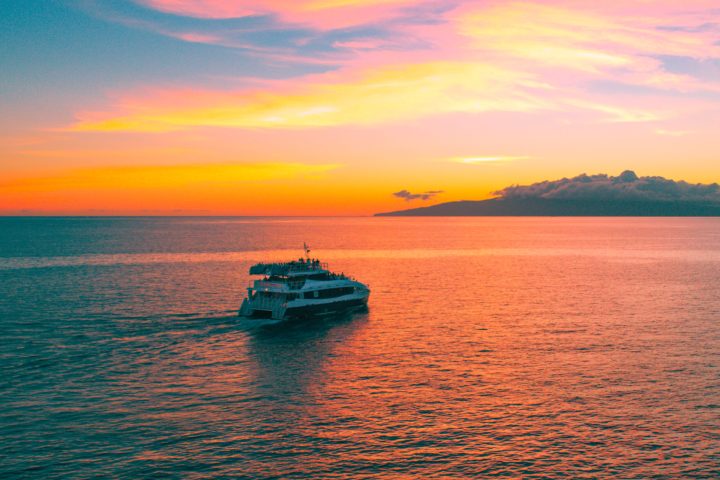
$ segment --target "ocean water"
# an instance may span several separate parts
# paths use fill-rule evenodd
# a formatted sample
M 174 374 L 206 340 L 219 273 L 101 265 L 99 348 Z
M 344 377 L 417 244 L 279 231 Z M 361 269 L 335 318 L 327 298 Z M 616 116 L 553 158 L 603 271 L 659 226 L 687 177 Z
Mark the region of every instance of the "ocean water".
M 720 219 L 591 218 L 2 218 L 0 230 L 0 478 L 242 478 L 253 479 L 514 478 L 720 478 Z M 369 313 L 350 317 L 272 326 L 236 317 L 252 262 L 298 258 L 304 240 L 335 270 L 353 275 L 372 286 Z

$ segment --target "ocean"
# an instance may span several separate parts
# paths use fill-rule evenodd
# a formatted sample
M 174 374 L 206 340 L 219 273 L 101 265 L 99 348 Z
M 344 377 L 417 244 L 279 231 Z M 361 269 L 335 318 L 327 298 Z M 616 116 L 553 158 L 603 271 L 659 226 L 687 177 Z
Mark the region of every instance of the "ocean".
M 239 478 L 243 479 L 526 478 L 720 478 L 720 218 L 190 218 L 0 218 L 0 478 Z M 368 314 L 276 325 L 236 317 L 254 262 L 300 258 L 303 242 L 335 271 L 353 275 L 372 287 Z

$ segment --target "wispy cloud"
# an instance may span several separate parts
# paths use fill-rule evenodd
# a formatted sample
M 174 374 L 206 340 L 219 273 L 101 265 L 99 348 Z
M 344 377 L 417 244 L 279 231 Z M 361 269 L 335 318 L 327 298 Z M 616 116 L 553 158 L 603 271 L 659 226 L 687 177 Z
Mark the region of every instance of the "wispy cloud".
M 652 122 L 671 118 L 690 105 L 690 100 L 635 96 L 629 98 L 592 90 L 595 81 L 613 81 L 654 92 L 720 92 L 720 80 L 667 70 L 661 56 L 720 58 L 720 49 L 714 32 L 692 26 L 712 20 L 695 15 L 701 2 L 692 2 L 680 10 L 663 1 L 657 11 L 677 12 L 677 16 L 649 16 L 642 2 L 630 2 L 629 6 L 604 5 L 591 8 L 570 1 L 542 2 L 450 2 L 440 9 L 437 2 L 401 0 L 273 1 L 240 2 L 216 0 L 142 0 L 145 7 L 202 23 L 176 25 L 166 19 L 130 19 L 129 23 L 189 42 L 233 46 L 268 63 L 322 64 L 334 70 L 322 75 L 306 75 L 284 81 L 267 81 L 261 88 L 211 91 L 199 86 L 180 90 L 158 86 L 147 96 L 137 92 L 126 92 L 116 104 L 98 112 L 81 112 L 73 129 L 81 131 L 131 131 L 160 132 L 198 127 L 249 128 L 298 128 L 377 124 L 410 120 L 436 115 L 499 112 L 591 112 L 599 122 L 618 123 Z M 208 21 L 240 18 L 240 24 Z M 348 28 L 344 21 L 352 19 L 358 25 Z
M 273 15 L 289 22 L 304 23 L 324 28 L 342 28 L 369 22 L 375 22 L 398 15 L 401 8 L 423 3 L 416 0 L 254 0 L 247 1 L 226 0 L 138 0 L 139 3 L 162 12 L 191 17 L 210 19 L 231 19 L 252 16 Z
M 439 14 L 449 9 L 461 0 L 441 2 L 430 0 L 356 0 L 314 1 L 256 0 L 247 2 L 218 0 L 136 0 L 126 6 L 110 0 L 93 0 L 78 4 L 92 15 L 132 28 L 145 30 L 186 42 L 207 44 L 237 49 L 268 61 L 288 61 L 311 64 L 344 64 L 358 52 L 370 50 L 400 50 L 413 49 L 422 43 L 422 32 L 417 36 L 406 33 L 414 27 L 436 22 Z
M 505 2 L 466 6 L 456 16 L 461 32 L 475 42 L 475 48 L 502 55 L 504 61 L 524 61 L 533 71 L 542 71 L 552 83 L 563 82 L 549 69 L 553 69 L 572 81 L 587 79 L 609 78 L 635 85 L 677 91 L 696 89 L 717 90 L 718 82 L 708 82 L 686 74 L 666 71 L 659 57 L 664 55 L 695 58 L 719 58 L 720 54 L 716 33 L 705 29 L 691 28 L 669 30 L 663 27 L 678 21 L 696 26 L 720 15 L 707 10 L 703 1 L 690 2 L 674 9 L 669 2 L 609 2 L 588 8 L 577 2 L 559 0 L 547 3 L 523 2 Z
M 418 193 L 412 193 L 407 190 L 402 190 L 397 192 L 393 193 L 393 196 L 403 199 L 406 201 L 420 200 L 425 201 L 429 200 L 440 194 L 445 192 L 441 190 L 435 190 Z
M 146 97 L 121 99 L 114 111 L 79 114 L 79 122 L 71 128 L 77 131 L 132 131 L 161 132 L 201 126 L 249 128 L 288 128 L 332 126 L 354 124 L 374 124 L 448 113 L 470 113 L 499 111 L 512 112 L 538 111 L 552 106 L 538 95 L 531 94 L 538 86 L 525 74 L 472 62 L 429 62 L 382 67 L 365 71 L 346 71 L 310 77 L 301 82 L 277 82 L 264 89 L 217 92 L 180 90 L 154 92 Z

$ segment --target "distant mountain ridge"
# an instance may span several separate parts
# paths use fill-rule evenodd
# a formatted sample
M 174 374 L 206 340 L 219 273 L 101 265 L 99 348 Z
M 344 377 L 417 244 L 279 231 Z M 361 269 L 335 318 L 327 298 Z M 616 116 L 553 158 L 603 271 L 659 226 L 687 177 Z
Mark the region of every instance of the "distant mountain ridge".
M 448 202 L 431 206 L 376 214 L 376 216 L 720 216 L 720 186 L 716 184 L 692 184 L 682 181 L 669 180 L 662 177 L 638 177 L 633 171 L 626 171 L 616 177 L 601 174 L 590 176 L 584 174 L 573 178 L 541 182 L 527 186 L 511 186 L 497 192 L 498 197 L 489 200 Z

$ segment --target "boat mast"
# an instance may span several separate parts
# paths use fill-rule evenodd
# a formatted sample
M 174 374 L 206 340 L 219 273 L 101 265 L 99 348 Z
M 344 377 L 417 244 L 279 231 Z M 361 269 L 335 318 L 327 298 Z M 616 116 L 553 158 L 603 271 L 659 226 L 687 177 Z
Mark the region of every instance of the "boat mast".
M 309 258 L 310 250 L 310 249 L 308 245 L 304 242 L 303 245 L 305 253 L 306 258 L 309 262 L 310 256 Z

